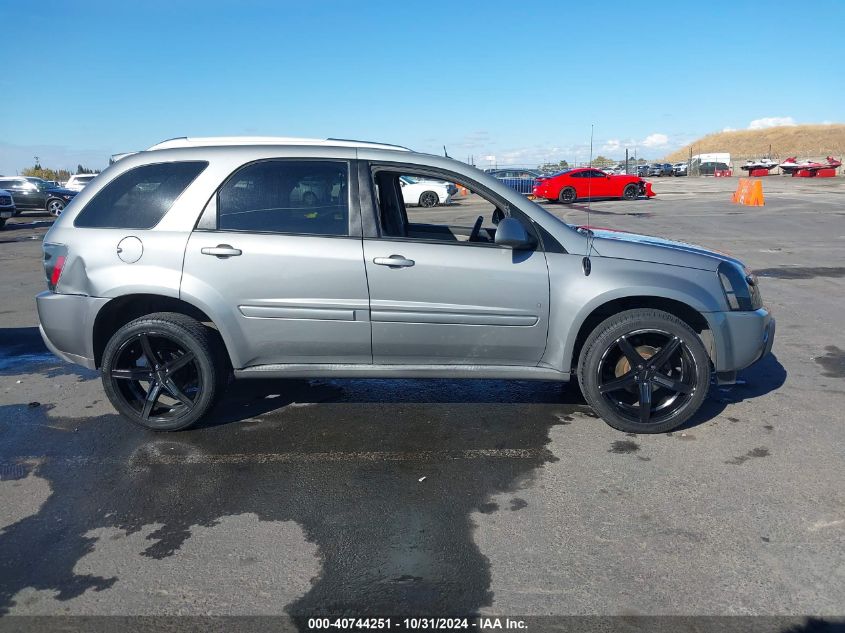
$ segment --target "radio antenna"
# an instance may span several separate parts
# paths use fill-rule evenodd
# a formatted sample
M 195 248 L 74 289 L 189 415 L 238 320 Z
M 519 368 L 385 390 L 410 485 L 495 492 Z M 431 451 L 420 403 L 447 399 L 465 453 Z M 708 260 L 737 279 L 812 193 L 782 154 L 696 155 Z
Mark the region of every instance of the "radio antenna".
M 594 124 L 591 124 L 590 145 L 588 173 L 588 189 L 587 212 L 587 226 L 585 232 L 587 245 L 585 257 L 582 260 L 582 266 L 585 276 L 589 276 L 591 271 L 591 263 L 590 256 L 592 248 L 592 241 L 593 233 L 590 227 L 591 194 L 592 174 L 593 143 L 594 129 Z

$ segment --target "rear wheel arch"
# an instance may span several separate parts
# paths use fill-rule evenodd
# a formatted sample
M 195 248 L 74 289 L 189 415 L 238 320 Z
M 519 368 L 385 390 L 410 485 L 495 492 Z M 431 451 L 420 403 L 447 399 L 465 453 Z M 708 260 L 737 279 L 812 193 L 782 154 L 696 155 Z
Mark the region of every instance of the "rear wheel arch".
M 699 335 L 712 361 L 714 361 L 715 351 L 708 321 L 699 310 L 682 301 L 663 297 L 638 295 L 616 298 L 603 303 L 594 308 L 580 323 L 569 358 L 564 361 L 567 368 L 574 373 L 577 369 L 580 356 L 584 343 L 595 328 L 607 318 L 624 311 L 638 309 L 655 309 L 664 311 L 680 319 L 688 325 Z
M 231 357 L 223 335 L 216 324 L 203 310 L 181 299 L 153 294 L 133 294 L 116 297 L 104 305 L 98 312 L 94 322 L 92 335 L 95 365 L 99 368 L 102 363 L 104 350 L 110 339 L 121 327 L 138 318 L 151 314 L 164 312 L 182 314 L 204 324 L 215 331 L 231 365 Z

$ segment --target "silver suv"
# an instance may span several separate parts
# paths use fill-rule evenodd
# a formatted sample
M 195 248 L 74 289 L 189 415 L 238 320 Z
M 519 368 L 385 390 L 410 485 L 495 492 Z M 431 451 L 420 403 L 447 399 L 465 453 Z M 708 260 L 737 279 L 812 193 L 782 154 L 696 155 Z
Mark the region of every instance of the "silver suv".
M 699 409 L 714 376 L 724 384 L 771 349 L 776 324 L 762 304 L 756 281 L 737 259 L 687 244 L 569 225 L 492 177 L 462 162 L 387 145 L 330 139 L 182 138 L 121 158 L 72 200 L 43 240 L 47 290 L 36 297 L 41 331 L 47 346 L 61 358 L 100 370 L 105 391 L 120 414 L 153 430 L 185 429 L 208 413 L 233 373 L 236 378 L 267 377 L 490 378 L 565 381 L 577 375 L 586 400 L 609 425 L 626 432 L 655 433 L 678 427 Z M 430 208 L 405 205 L 400 184 L 402 177 L 453 182 L 461 187 L 452 204 Z

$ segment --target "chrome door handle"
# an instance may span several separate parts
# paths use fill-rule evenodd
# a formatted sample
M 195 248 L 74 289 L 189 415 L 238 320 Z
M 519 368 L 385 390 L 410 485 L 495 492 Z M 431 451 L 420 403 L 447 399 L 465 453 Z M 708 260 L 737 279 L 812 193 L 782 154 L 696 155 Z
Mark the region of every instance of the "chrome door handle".
M 415 265 L 415 261 L 404 257 L 404 256 L 395 254 L 388 257 L 378 257 L 374 258 L 373 263 L 377 265 L 387 266 L 393 268 L 411 267 Z
M 205 255 L 215 256 L 219 258 L 227 258 L 233 256 L 241 256 L 242 251 L 227 244 L 220 244 L 215 247 L 205 247 L 201 248 L 201 253 Z

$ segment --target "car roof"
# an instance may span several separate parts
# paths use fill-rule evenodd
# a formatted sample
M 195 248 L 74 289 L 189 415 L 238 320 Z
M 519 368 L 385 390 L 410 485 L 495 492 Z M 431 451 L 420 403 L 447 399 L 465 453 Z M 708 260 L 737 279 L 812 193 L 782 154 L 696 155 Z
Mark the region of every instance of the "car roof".
M 190 147 L 241 146 L 262 145 L 276 145 L 348 147 L 410 151 L 408 148 L 396 145 L 383 143 L 345 139 L 331 138 L 322 139 L 310 138 L 262 136 L 220 136 L 218 137 L 179 137 L 163 141 L 150 147 L 146 151 Z

